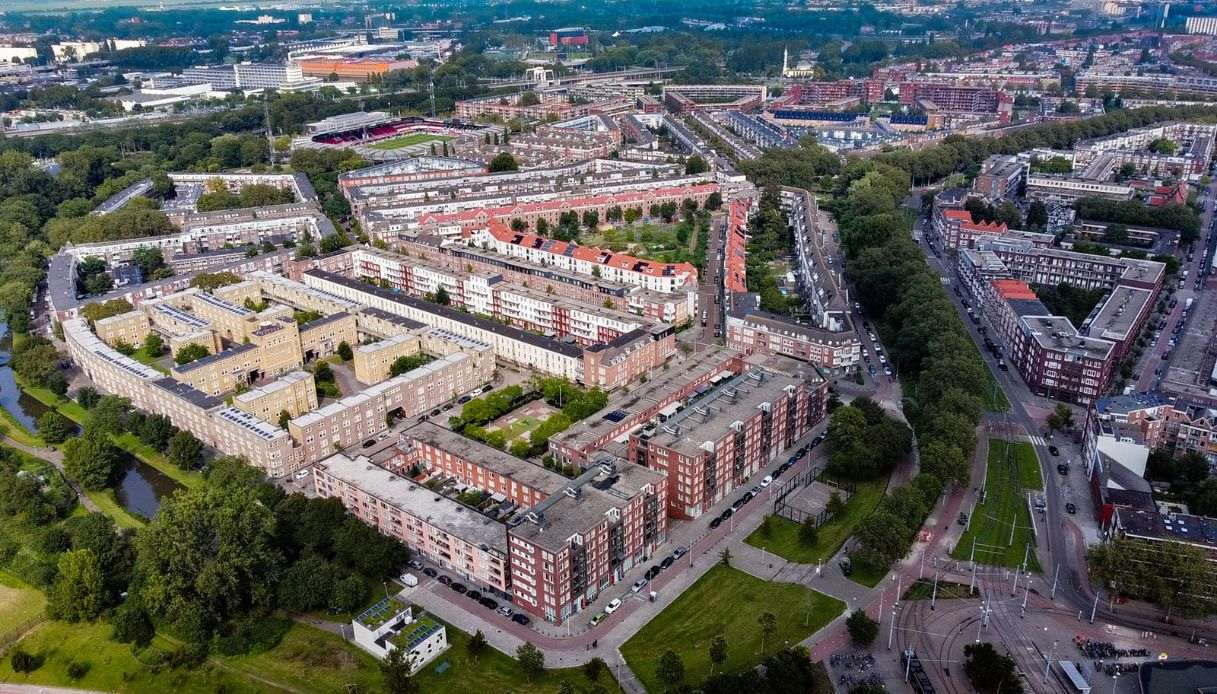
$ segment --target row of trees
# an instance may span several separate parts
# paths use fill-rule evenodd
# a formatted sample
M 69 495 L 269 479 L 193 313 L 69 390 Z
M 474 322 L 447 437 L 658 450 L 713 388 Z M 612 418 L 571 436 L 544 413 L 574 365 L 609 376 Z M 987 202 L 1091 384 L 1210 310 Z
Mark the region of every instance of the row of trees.
M 862 397 L 833 410 L 828 430 L 829 456 L 828 470 L 838 477 L 854 480 L 873 480 L 887 473 L 911 452 L 913 440 L 912 432 L 906 424 L 884 412 L 880 406 L 869 398 Z
M 1083 197 L 1074 204 L 1079 218 L 1088 220 L 1113 223 L 1123 225 L 1145 226 L 1172 229 L 1180 231 L 1180 244 L 1189 244 L 1197 238 L 1201 227 L 1201 219 L 1197 212 L 1189 206 L 1175 203 L 1154 207 L 1148 207 L 1139 200 L 1113 201 L 1095 197 Z

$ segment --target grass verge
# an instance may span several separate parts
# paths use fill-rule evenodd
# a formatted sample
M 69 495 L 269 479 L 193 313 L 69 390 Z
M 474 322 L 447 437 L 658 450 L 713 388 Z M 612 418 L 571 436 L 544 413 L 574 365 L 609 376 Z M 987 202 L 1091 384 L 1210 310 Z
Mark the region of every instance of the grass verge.
M 843 602 L 799 585 L 765 581 L 733 568 L 719 565 L 714 567 L 623 645 L 621 651 L 633 671 L 650 692 L 665 691 L 656 673 L 658 661 L 667 648 L 676 651 L 683 659 L 688 683 L 699 683 L 712 673 L 708 647 L 715 636 L 722 634 L 728 643 L 728 655 L 719 672 L 737 672 L 754 667 L 765 657 L 782 648 L 784 644 L 795 645 L 827 624 L 846 608 Z M 766 640 L 762 654 L 762 633 L 757 620 L 767 611 L 777 616 L 777 630 Z
M 41 447 L 45 445 L 35 432 L 31 432 L 22 425 L 11 412 L 0 406 L 0 435 L 6 436 L 23 445 L 34 447 Z
M 6 571 L 0 570 L 0 636 L 6 635 L 42 613 L 45 605 L 45 599 L 42 593 L 16 576 Z
M 1028 568 L 1037 572 L 1040 568 L 1035 553 L 1026 551 L 1028 546 L 1034 546 L 1030 515 L 1027 505 L 1024 480 L 1042 486 L 1033 449 L 1026 443 L 1014 443 L 999 439 L 989 439 L 985 501 L 976 505 L 969 520 L 969 525 L 951 555 L 958 559 L 971 559 L 973 542 L 976 547 L 975 560 L 982 564 L 1015 568 L 1022 565 L 1024 557 L 1028 557 Z
M 579 691 L 591 684 L 579 668 L 571 668 L 547 670 L 539 677 L 529 680 L 515 659 L 489 647 L 476 658 L 469 654 L 467 646 L 470 636 L 448 624 L 446 633 L 451 647 L 418 673 L 415 677 L 420 692 L 484 692 L 557 694 L 563 681 L 568 681 Z M 596 681 L 611 694 L 622 692 L 610 672 L 604 671 Z M 447 663 L 444 673 L 438 672 Z
M 949 581 L 939 580 L 937 584 L 937 599 L 966 599 L 972 597 L 969 593 L 969 589 L 967 585 Z M 901 600 L 930 600 L 934 593 L 934 581 L 930 579 L 919 579 L 904 592 Z
M 745 539 L 746 543 L 773 553 L 789 561 L 805 564 L 814 564 L 818 561 L 826 562 L 833 557 L 863 519 L 873 511 L 883 496 L 888 483 L 886 479 L 857 483 L 854 494 L 848 498 L 844 512 L 820 526 L 817 541 L 813 546 L 804 545 L 799 538 L 799 524 L 782 517 L 773 517 L 768 537 L 759 526 Z

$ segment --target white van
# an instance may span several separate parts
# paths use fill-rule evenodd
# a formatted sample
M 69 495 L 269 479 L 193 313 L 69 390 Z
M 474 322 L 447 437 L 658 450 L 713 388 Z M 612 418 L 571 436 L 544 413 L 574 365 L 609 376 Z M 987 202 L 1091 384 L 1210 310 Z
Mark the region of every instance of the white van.
M 400 577 L 401 583 L 408 587 L 414 587 L 418 585 L 418 579 L 414 574 L 410 573 L 405 573 Z

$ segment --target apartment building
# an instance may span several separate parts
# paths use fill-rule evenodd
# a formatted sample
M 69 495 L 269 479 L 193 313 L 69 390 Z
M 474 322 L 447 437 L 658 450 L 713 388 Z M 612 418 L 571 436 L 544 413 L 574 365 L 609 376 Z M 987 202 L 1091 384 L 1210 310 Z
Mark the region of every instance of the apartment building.
M 1017 198 L 1028 174 L 1028 164 L 1017 157 L 1009 155 L 991 155 L 982 162 L 981 168 L 973 182 L 972 190 L 990 201 L 996 201 Z
M 133 347 L 139 347 L 151 330 L 151 324 L 146 313 L 139 311 L 131 311 L 99 320 L 95 322 L 94 327 L 97 337 L 112 347 L 117 347 L 120 343 Z
M 559 241 L 523 231 L 514 231 L 506 223 L 488 218 L 484 225 L 470 236 L 470 243 L 504 255 L 517 257 L 531 262 L 608 280 L 641 286 L 652 291 L 671 293 L 684 290 L 687 285 L 695 285 L 698 277 L 697 269 L 691 263 L 661 263 L 593 247 L 580 246 L 572 242 Z
M 828 383 L 811 367 L 796 367 L 785 374 L 756 367 L 731 377 L 687 404 L 683 409 L 673 407 L 670 414 L 660 413 L 664 420 L 629 434 L 629 461 L 641 466 L 666 472 L 668 480 L 668 515 L 678 518 L 697 518 L 710 506 L 724 498 L 824 418 Z
M 395 538 L 416 552 L 469 582 L 477 589 L 503 596 L 510 596 L 508 544 L 503 524 L 374 463 L 365 456 L 350 457 L 337 452 L 313 467 L 314 488 L 319 497 L 340 499 L 348 511 L 383 534 Z
M 919 102 L 932 102 L 935 109 L 948 112 L 997 114 L 1008 119 L 1012 111 L 1012 99 L 1002 91 L 988 87 L 959 85 L 943 82 L 915 81 L 906 81 L 899 85 L 900 102 L 905 105 L 913 105 Z
M 301 370 L 290 372 L 278 379 L 236 395 L 232 399 L 232 406 L 267 422 L 278 422 L 284 412 L 293 418 L 317 408 L 318 404 L 315 382 L 311 373 Z
M 761 354 L 780 355 L 808 362 L 823 370 L 833 373 L 843 373 L 861 362 L 861 343 L 856 331 L 832 331 L 823 329 L 809 323 L 798 323 L 788 317 L 770 313 L 751 306 L 733 306 L 726 312 L 726 343 L 729 348 L 748 354 Z
M 395 247 L 401 253 L 438 268 L 501 275 L 505 280 L 552 296 L 556 295 L 593 305 L 611 304 L 632 314 L 674 325 L 679 325 L 692 319 L 696 300 L 695 288 L 690 286 L 685 294 L 656 292 L 640 286 L 562 270 L 458 242 L 424 236 L 416 239 L 400 238 Z
M 674 84 L 664 86 L 662 97 L 665 107 L 676 113 L 687 113 L 703 109 L 750 111 L 758 110 L 763 106 L 767 97 L 767 87 L 763 85 L 731 84 Z
M 418 65 L 417 60 L 400 60 L 365 58 L 351 58 L 333 59 L 318 57 L 294 61 L 299 67 L 303 76 L 326 79 L 334 75 L 341 79 L 360 81 L 368 81 L 378 76 L 382 76 L 391 71 L 412 69 Z
M 625 573 L 656 555 L 659 546 L 667 540 L 666 498 L 667 482 L 663 474 L 606 456 L 565 488 L 524 513 L 520 522 L 508 525 L 513 601 L 519 606 L 556 625 L 589 608 L 600 594 L 623 579 Z
M 1112 396 L 1096 401 L 1088 412 L 1086 428 L 1088 438 L 1092 438 L 1095 432 L 1109 424 L 1119 425 L 1133 430 L 1146 450 L 1165 449 L 1176 455 L 1192 452 L 1200 454 L 1212 463 L 1217 461 L 1217 410 L 1207 406 L 1170 398 L 1156 392 Z
M 609 157 L 621 147 L 621 130 L 589 131 L 567 127 L 541 125 L 531 132 L 512 135 L 506 143 L 483 143 L 475 148 L 477 158 L 488 162 L 502 152 L 507 152 L 523 167 L 535 167 L 582 161 Z
M 635 330 L 653 330 L 663 328 L 652 321 L 617 309 L 611 297 L 604 297 L 598 305 L 569 300 L 551 290 L 539 291 L 508 281 L 499 273 L 456 271 L 432 266 L 402 255 L 371 249 L 361 249 L 354 252 L 355 277 L 370 280 L 382 286 L 403 291 L 415 297 L 434 297 L 442 290 L 449 298 L 451 305 L 478 314 L 489 315 L 511 325 L 535 332 L 571 338 L 583 346 L 608 342 Z
M 1165 280 L 1166 266 L 1156 261 L 1106 256 L 1070 251 L 1050 246 L 1038 237 L 1050 235 L 1036 234 L 1029 238 L 1026 234 L 1008 235 L 987 237 L 976 242 L 973 247 L 979 251 L 990 251 L 1003 263 L 1010 276 L 1035 285 L 1054 286 L 1062 283 L 1088 290 L 1103 288 L 1112 289 L 1119 284 L 1158 292 Z
M 1068 204 L 1084 197 L 1096 197 L 1116 201 L 1132 200 L 1135 190 L 1131 185 L 1082 178 L 1069 175 L 1055 175 L 1032 173 L 1027 176 L 1026 187 L 1027 198 Z
M 713 387 L 748 368 L 743 355 L 738 351 L 717 347 L 712 347 L 698 353 L 697 359 L 683 363 L 679 368 L 658 371 L 646 383 L 637 385 L 631 392 L 631 398 L 605 417 L 590 417 L 575 423 L 568 429 L 549 440 L 549 452 L 556 460 L 582 468 L 590 466 L 595 453 L 602 450 L 626 457 L 628 434 L 646 422 L 661 416 L 661 411 L 672 413 L 684 408 L 689 401 Z
M 530 121 L 563 120 L 587 115 L 624 113 L 632 109 L 633 102 L 624 96 L 576 104 L 569 97 L 541 92 L 525 92 L 510 97 L 494 96 L 455 101 L 455 114 L 458 119 L 472 121 L 489 116 L 496 116 L 506 121 L 517 118 Z M 537 102 L 533 104 L 524 104 L 521 96 L 532 93 L 538 94 Z
M 1009 229 L 1005 223 L 987 222 L 979 222 L 974 219 L 971 212 L 965 209 L 935 204 L 929 229 L 934 238 L 935 244 L 947 249 L 971 248 L 979 238 L 1008 234 Z
M 875 103 L 883 100 L 885 88 L 885 81 L 876 79 L 845 79 L 847 80 L 799 82 L 790 86 L 779 103 L 786 106 L 803 106 L 829 109 L 832 105 L 848 100 L 856 100 L 861 103 Z

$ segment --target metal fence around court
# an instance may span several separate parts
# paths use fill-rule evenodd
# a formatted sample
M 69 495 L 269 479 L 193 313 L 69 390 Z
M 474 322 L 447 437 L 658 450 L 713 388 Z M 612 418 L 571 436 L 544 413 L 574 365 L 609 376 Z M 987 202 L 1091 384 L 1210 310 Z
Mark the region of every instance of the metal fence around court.
M 773 514 L 801 524 L 809 518 L 813 518 L 816 526 L 822 525 L 831 517 L 826 508 L 815 512 L 801 508 L 790 502 L 789 497 L 804 490 L 813 483 L 818 481 L 831 486 L 843 493 L 843 501 L 853 494 L 855 488 L 853 483 L 835 480 L 825 476 L 825 465 L 820 464 L 794 476 L 779 486 L 774 495 Z

